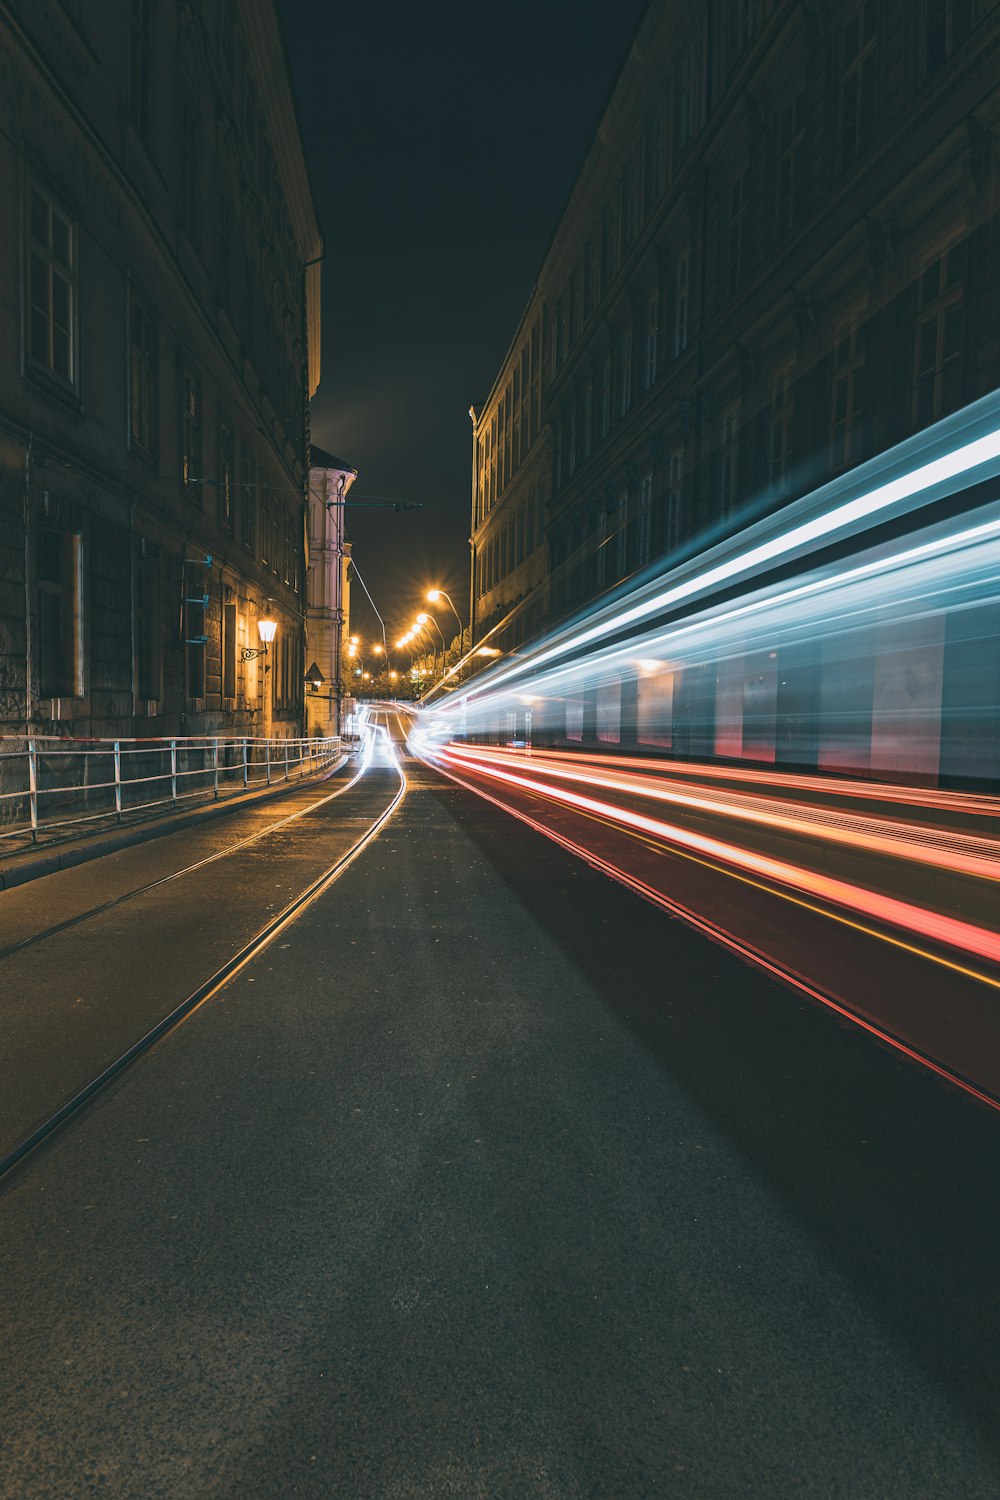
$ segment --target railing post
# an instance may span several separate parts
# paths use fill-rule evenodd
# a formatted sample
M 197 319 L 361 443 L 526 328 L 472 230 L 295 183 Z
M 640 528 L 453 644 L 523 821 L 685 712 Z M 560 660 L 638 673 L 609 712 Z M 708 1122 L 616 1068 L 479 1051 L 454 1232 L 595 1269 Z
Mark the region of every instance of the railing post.
M 248 748 L 246 735 L 242 740 L 243 774 L 243 782 L 245 790 L 248 786 Z
M 287 738 L 284 741 L 284 778 L 287 782 L 289 779 L 289 759 L 288 748 L 289 742 Z
M 266 784 L 270 787 L 271 781 L 270 743 L 270 738 L 265 738 L 264 742 L 265 748 L 266 778 Z
M 38 822 L 37 754 L 36 745 L 34 739 L 28 739 L 29 799 L 32 843 L 37 842 Z
M 171 745 L 171 801 L 176 804 L 177 796 L 177 758 L 176 739 L 172 739 L 170 743 Z
M 121 822 L 122 812 L 121 769 L 120 740 L 116 739 L 114 743 L 114 765 L 115 787 L 115 807 L 116 821 Z
M 214 792 L 214 799 L 218 800 L 219 794 L 219 742 L 217 737 L 213 739 L 213 768 L 214 776 L 213 780 Z

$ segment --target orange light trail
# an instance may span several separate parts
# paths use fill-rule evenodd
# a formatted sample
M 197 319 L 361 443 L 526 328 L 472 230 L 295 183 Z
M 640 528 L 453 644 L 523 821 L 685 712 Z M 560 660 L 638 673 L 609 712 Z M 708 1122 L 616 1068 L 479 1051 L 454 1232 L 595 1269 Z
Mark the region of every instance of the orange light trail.
M 608 803 L 503 768 L 486 759 L 482 752 L 473 753 L 453 745 L 437 750 L 436 756 L 450 764 L 605 819 L 683 849 L 689 849 L 730 866 L 806 893 L 813 897 L 994 964 L 1000 962 L 1000 934 L 974 924 L 834 877 Z M 602 785 L 602 777 L 592 774 L 585 778 L 590 785 Z
M 909 1045 L 890 1031 L 878 1026 L 812 984 L 791 968 L 780 965 L 759 949 L 737 938 L 725 929 L 565 835 L 446 768 L 441 767 L 449 778 L 553 841 L 604 874 L 631 889 L 648 901 L 668 911 L 717 942 L 823 1006 L 905 1057 L 927 1069 L 943 1081 L 960 1089 L 991 1109 L 1000 1110 L 1000 1101 L 977 1087 L 968 1079 L 939 1063 L 926 1053 Z M 437 752 L 433 759 L 447 761 L 447 757 Z M 875 931 L 872 936 L 883 936 Z
M 1000 881 L 1000 851 L 994 839 L 927 829 L 921 826 L 833 812 L 822 806 L 795 805 L 794 813 L 779 801 L 723 792 L 712 795 L 675 780 L 656 781 L 653 777 L 609 774 L 604 765 L 582 771 L 564 763 L 536 762 L 532 756 L 532 768 L 540 774 L 664 802 L 701 812 L 747 822 L 775 831 L 809 837 L 871 853 L 887 855 L 973 878 Z M 451 751 L 479 764 L 495 762 L 494 754 L 469 747 Z

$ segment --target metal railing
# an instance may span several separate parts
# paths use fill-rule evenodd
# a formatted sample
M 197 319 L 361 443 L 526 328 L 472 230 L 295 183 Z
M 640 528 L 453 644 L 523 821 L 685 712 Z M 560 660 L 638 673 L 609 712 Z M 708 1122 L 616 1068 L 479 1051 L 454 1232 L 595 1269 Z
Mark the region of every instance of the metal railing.
M 304 739 L 239 736 L 206 736 L 153 739 L 75 739 L 43 736 L 23 737 L 0 737 L 0 857 L 17 843 L 37 843 L 41 835 L 61 836 L 82 825 L 104 822 L 120 823 L 127 817 L 200 800 L 213 800 L 317 772 L 336 761 L 343 749 L 340 737 Z

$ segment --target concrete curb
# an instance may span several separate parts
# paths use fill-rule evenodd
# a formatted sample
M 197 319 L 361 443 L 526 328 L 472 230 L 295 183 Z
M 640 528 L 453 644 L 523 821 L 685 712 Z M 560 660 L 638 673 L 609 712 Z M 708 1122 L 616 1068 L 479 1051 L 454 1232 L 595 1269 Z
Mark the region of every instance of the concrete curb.
M 0 891 L 11 889 L 62 869 L 67 869 L 125 848 L 146 842 L 195 824 L 228 814 L 251 805 L 288 795 L 298 789 L 326 781 L 340 770 L 351 758 L 343 753 L 335 764 L 314 776 L 240 795 L 222 802 L 211 802 L 137 824 L 100 832 L 66 844 L 7 856 L 11 863 L 6 867 L 0 857 Z

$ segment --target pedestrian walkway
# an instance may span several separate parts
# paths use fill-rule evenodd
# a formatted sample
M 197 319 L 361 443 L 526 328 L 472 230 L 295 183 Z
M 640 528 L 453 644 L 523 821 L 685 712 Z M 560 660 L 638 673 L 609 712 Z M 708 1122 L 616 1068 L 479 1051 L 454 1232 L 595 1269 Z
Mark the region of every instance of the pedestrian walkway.
M 53 872 L 70 868 L 114 852 L 274 798 L 283 796 L 303 786 L 320 784 L 349 763 L 350 755 L 346 750 L 335 762 L 318 773 L 280 781 L 217 800 L 209 790 L 202 799 L 192 798 L 182 807 L 152 814 L 142 809 L 124 813 L 119 823 L 110 818 L 88 831 L 84 828 L 74 828 L 63 837 L 47 836 L 43 842 L 12 848 L 0 843 L 0 890 L 9 889 Z

